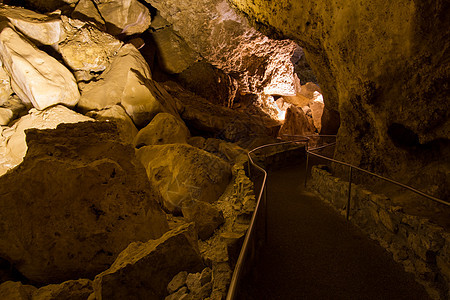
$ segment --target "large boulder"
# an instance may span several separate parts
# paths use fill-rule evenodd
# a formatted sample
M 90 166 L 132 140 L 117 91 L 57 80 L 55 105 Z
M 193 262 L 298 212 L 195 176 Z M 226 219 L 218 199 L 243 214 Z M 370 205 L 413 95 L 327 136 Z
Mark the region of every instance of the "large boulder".
M 214 232 L 217 228 L 225 222 L 222 211 L 219 210 L 208 203 L 199 201 L 193 202 L 187 202 L 183 203 L 182 208 L 182 213 L 184 218 L 189 222 L 194 222 L 198 235 L 200 239 L 205 240 L 209 238 Z
M 0 4 L 0 16 L 7 18 L 14 26 L 18 30 L 28 38 L 41 44 L 46 45 L 56 45 L 66 37 L 64 27 L 58 14 L 50 15 L 41 14 L 19 7 L 13 7 Z
M 23 275 L 33 281 L 43 283 L 54 283 L 82 277 L 89 278 L 108 268 L 120 252 L 127 247 L 130 242 L 141 241 L 160 237 L 168 228 L 165 216 L 157 202 L 161 200 L 159 192 L 149 184 L 144 168 L 136 158 L 132 147 L 118 142 L 117 126 L 107 122 L 86 122 L 75 124 L 63 124 L 52 130 L 27 130 L 28 151 L 23 163 L 0 178 L 1 209 L 0 214 L 0 257 L 7 259 Z
M 130 35 L 142 33 L 150 27 L 151 19 L 149 9 L 137 0 L 121 1 L 123 0 L 95 0 L 96 6 L 106 23 L 107 31 L 114 35 Z
M 135 138 L 133 143 L 136 148 L 140 148 L 144 146 L 153 145 L 158 145 L 180 143 L 187 143 L 187 140 L 190 134 L 185 124 L 180 120 L 172 115 L 168 113 L 160 113 L 153 118 L 153 119 L 145 128 L 141 129 Z
M 0 135 L 0 175 L 2 175 L 12 168 L 21 163 L 27 151 L 25 130 L 33 128 L 38 129 L 48 129 L 55 128 L 62 123 L 76 123 L 80 122 L 93 121 L 93 119 L 77 113 L 61 105 L 57 105 L 49 108 L 43 111 L 39 111 L 35 109 L 30 110 L 28 114 L 20 118 L 12 127 L 4 129 Z
M 0 299 L 19 300 L 30 300 L 33 292 L 37 290 L 36 287 L 29 285 L 24 285 L 19 282 L 7 281 L 1 284 L 0 285 Z
M 53 284 L 42 287 L 34 291 L 32 295 L 32 300 L 58 300 L 62 299 L 73 300 L 86 300 L 93 292 L 93 285 L 91 280 L 85 279 L 80 279 L 78 280 L 72 280 L 64 282 L 60 284 Z
M 281 128 L 279 134 L 280 136 L 287 135 L 303 135 L 301 136 L 309 135 L 315 133 L 315 129 L 314 125 L 310 121 L 302 109 L 292 106 L 287 109 L 284 123 Z
M 139 299 L 158 300 L 163 299 L 167 294 L 166 287 L 173 277 L 181 271 L 196 272 L 203 269 L 203 265 L 198 246 L 197 235 L 195 230 L 193 224 L 186 224 L 164 234 L 160 239 L 153 240 L 143 243 L 138 242 L 130 244 L 119 256 L 110 268 L 97 276 L 94 281 L 95 296 L 97 300 L 132 299 Z
M 72 107 L 76 105 L 80 97 L 79 91 L 74 77 L 70 71 L 55 59 L 44 52 L 38 49 L 22 36 L 13 29 L 8 22 L 2 21 L 0 24 L 0 58 L 6 70 L 12 79 L 12 87 L 15 93 L 20 97 L 23 102 L 32 103 L 34 107 L 41 110 L 59 103 Z
M 77 4 L 72 12 L 71 17 L 75 19 L 79 19 L 92 24 L 96 25 L 99 29 L 106 30 L 105 22 L 94 3 L 92 0 L 80 0 Z
M 186 144 L 170 144 L 168 145 L 162 145 L 146 146 L 137 150 L 136 154 L 146 169 L 149 180 L 158 188 L 162 195 L 164 207 L 171 212 L 180 213 L 183 202 L 190 202 L 201 201 L 211 203 L 217 201 L 229 182 L 231 174 L 230 165 L 219 158 L 207 152 Z

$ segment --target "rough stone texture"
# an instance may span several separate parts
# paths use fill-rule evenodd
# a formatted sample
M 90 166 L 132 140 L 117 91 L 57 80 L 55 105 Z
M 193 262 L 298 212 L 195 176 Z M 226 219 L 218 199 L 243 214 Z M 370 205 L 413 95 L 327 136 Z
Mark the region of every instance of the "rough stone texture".
M 126 1 L 118 0 L 94 0 L 97 8 L 106 23 L 106 27 L 108 32 L 114 35 L 130 35 L 142 33 L 150 27 L 151 20 L 151 16 L 147 7 L 146 7 L 137 0 L 130 0 Z
M 131 72 L 137 72 L 147 78 L 151 78 L 151 72 L 145 60 L 136 48 L 129 44 L 127 44 L 122 47 L 114 58 L 109 66 L 96 81 L 88 84 L 81 89 L 81 98 L 78 104 L 79 108 L 85 111 L 103 109 L 121 103 L 129 74 Z
M 200 56 L 188 46 L 184 40 L 178 36 L 171 27 L 165 27 L 151 33 L 157 48 L 157 56 L 159 65 L 166 73 L 173 74 L 180 73 L 187 69 L 200 59 Z
M 396 177 L 405 178 L 421 172 L 428 163 L 440 160 L 449 150 L 448 140 L 450 127 L 448 91 L 450 72 L 448 57 L 448 31 L 441 29 L 450 27 L 449 8 L 444 2 L 402 0 L 394 3 L 383 0 L 334 2 L 325 0 L 302 2 L 297 1 L 231 0 L 241 10 L 249 16 L 253 23 L 265 30 L 297 41 L 303 48 L 323 91 L 325 102 L 329 109 L 338 110 L 341 118 L 336 154 L 336 158 Z M 448 199 L 448 188 L 443 187 L 434 194 Z M 429 169 L 430 178 L 444 178 L 441 172 Z M 431 182 L 420 183 L 418 179 L 410 183 L 425 187 Z M 432 150 L 441 147 L 440 151 Z
M 352 184 L 352 191 L 350 220 L 363 230 L 373 239 L 377 240 L 385 248 L 393 254 L 393 258 L 404 265 L 405 270 L 414 273 L 417 281 L 424 285 L 433 299 L 448 299 L 449 295 L 450 271 L 449 240 L 450 234 L 443 228 L 422 217 L 411 215 L 404 212 L 403 208 L 392 204 L 392 200 L 383 195 L 372 193 L 358 185 Z M 331 203 L 340 213 L 345 214 L 348 196 L 348 183 L 333 176 L 322 168 L 315 166 L 312 169 L 312 176 L 309 182 L 309 187 L 318 193 L 324 201 Z M 446 206 L 440 209 L 447 209 Z
M 190 299 L 189 296 L 187 287 L 182 287 L 182 288 L 166 297 L 165 298 L 164 300 L 185 300 Z
M 96 120 L 101 121 L 111 121 L 116 123 L 118 127 L 120 137 L 124 142 L 132 144 L 134 139 L 138 133 L 138 131 L 136 127 L 131 119 L 122 107 L 118 105 L 115 105 L 110 108 L 105 109 L 100 111 L 92 111 L 86 114 Z
M 64 28 L 61 20 L 58 14 L 52 15 L 48 15 L 40 14 L 30 10 L 24 9 L 20 7 L 11 7 L 6 5 L 0 4 L 0 16 L 5 17 L 15 26 L 15 28 L 28 38 L 44 45 L 56 45 L 66 37 Z
M 247 155 L 247 151 L 237 145 L 237 144 L 224 141 L 219 139 L 211 138 L 206 139 L 202 137 L 198 136 L 197 137 L 193 137 L 188 140 L 188 143 L 193 146 L 204 150 L 217 156 L 230 163 L 234 164 L 238 158 L 242 155 Z
M 181 209 L 182 213 L 186 220 L 190 222 L 194 222 L 198 235 L 200 239 L 205 240 L 209 238 L 213 234 L 217 227 L 218 227 L 224 223 L 223 213 L 208 203 L 198 201 L 192 202 L 184 202 Z
M 27 130 L 28 153 L 21 165 L 1 177 L 0 192 L 2 196 L 0 200 L 0 226 L 2 233 L 0 237 L 0 256 L 11 262 L 26 277 L 37 282 L 46 283 L 59 282 L 80 277 L 91 277 L 106 269 L 129 243 L 135 241 L 143 241 L 161 236 L 168 228 L 165 216 L 158 204 L 161 195 L 149 184 L 142 166 L 135 157 L 131 145 L 117 143 L 117 127 L 110 123 L 94 122 L 86 122 L 77 124 L 63 124 L 52 130 Z
M 92 280 L 84 279 L 80 279 L 78 280 L 73 280 L 64 282 L 58 285 L 56 284 L 49 285 L 42 287 L 35 291 L 32 295 L 32 300 L 60 300 L 64 299 L 71 300 L 86 300 L 93 292 Z
M 30 110 L 28 115 L 26 115 L 19 119 L 13 126 L 2 131 L 0 137 L 0 175 L 3 175 L 8 170 L 20 164 L 27 151 L 27 145 L 25 139 L 25 130 L 33 128 L 40 129 L 45 129 L 56 128 L 56 126 L 62 123 L 75 123 L 79 122 L 92 121 L 92 119 L 77 113 L 61 105 L 51 107 L 43 111 L 38 111 L 34 109 Z
M 0 23 L 0 58 L 7 72 L 12 77 L 12 87 L 14 91 L 21 99 L 24 103 L 32 103 L 34 107 L 41 110 L 56 104 L 61 103 L 67 106 L 75 106 L 80 98 L 78 88 L 72 73 L 55 59 L 44 52 L 39 50 L 13 29 L 10 26 L 5 20 Z
M 99 12 L 97 8 L 92 0 L 80 0 L 72 12 L 71 17 L 75 19 L 79 19 L 89 23 L 93 24 L 103 31 L 106 30 L 105 22 Z
M 132 243 L 122 252 L 111 267 L 111 268 L 96 276 L 94 284 L 96 299 L 137 299 L 160 300 L 167 296 L 167 292 L 166 288 L 168 284 L 175 275 L 181 271 L 195 272 L 203 269 L 203 265 L 198 248 L 197 237 L 193 224 L 185 224 L 163 235 L 160 239 L 154 240 L 150 240 L 145 243 Z
M 122 42 L 110 35 L 101 31 L 95 27 L 89 24 L 64 17 L 64 26 L 67 33 L 67 38 L 58 45 L 58 50 L 65 62 L 73 71 L 78 72 L 82 71 L 96 73 L 103 71 L 109 66 L 112 59 L 118 52 L 122 46 Z
M 148 125 L 139 131 L 133 142 L 133 143 L 136 148 L 140 148 L 144 146 L 155 145 L 171 144 L 180 143 L 186 143 L 189 136 L 189 131 L 186 126 L 183 122 L 172 115 L 168 113 L 158 113 L 152 120 Z
M 161 16 L 173 25 L 174 30 L 185 40 L 190 47 L 215 66 L 222 70 L 235 76 L 238 80 L 243 91 L 252 92 L 263 92 L 267 94 L 294 94 L 293 81 L 294 67 L 291 60 L 298 60 L 298 45 L 288 40 L 278 41 L 269 39 L 249 26 L 246 20 L 232 9 L 226 0 L 201 0 L 197 1 L 181 0 L 145 0 L 160 11 Z
M 19 282 L 8 281 L 3 283 L 0 286 L 0 299 L 11 300 L 31 300 L 31 297 L 32 293 L 37 289 L 33 286 L 29 285 L 23 285 L 23 284 Z
M 164 207 L 169 211 L 179 213 L 184 202 L 189 203 L 199 201 L 211 203 L 217 201 L 229 182 L 231 173 L 229 164 L 217 157 L 209 153 L 186 144 L 170 144 L 166 145 L 145 146 L 137 150 L 136 155 L 146 169 L 148 177 L 153 184 L 158 188 L 162 195 Z
M 11 80 L 9 76 L 5 71 L 1 65 L 0 68 L 0 105 L 1 105 L 8 100 L 10 96 L 13 92 L 11 86 Z
M 178 82 L 187 89 L 210 101 L 211 103 L 227 107 L 232 108 L 238 87 L 238 84 L 235 79 L 221 70 L 216 68 L 210 64 L 203 60 L 194 64 L 181 73 L 176 76 Z
M 186 284 L 186 279 L 188 275 L 189 274 L 185 271 L 181 271 L 183 272 L 178 273 L 169 283 L 167 287 L 167 291 L 171 294 L 177 291 Z
M 236 143 L 241 147 L 249 149 L 271 141 L 263 122 L 257 118 L 241 112 L 211 104 L 209 101 L 185 90 L 176 84 L 171 82 L 167 82 L 163 85 L 167 90 L 176 100 L 178 111 L 181 117 L 186 123 L 191 132 L 199 132 L 208 135 L 212 135 L 217 138 Z
M 286 114 L 285 121 L 280 130 L 279 134 L 280 136 L 285 135 L 308 135 L 314 133 L 316 128 L 312 125 L 303 111 L 302 108 L 298 108 L 294 106 L 292 106 L 287 109 Z
M 76 3 L 79 0 L 23 0 L 23 2 L 27 7 L 31 7 L 40 11 L 48 12 L 49 11 L 53 11 L 67 5 Z

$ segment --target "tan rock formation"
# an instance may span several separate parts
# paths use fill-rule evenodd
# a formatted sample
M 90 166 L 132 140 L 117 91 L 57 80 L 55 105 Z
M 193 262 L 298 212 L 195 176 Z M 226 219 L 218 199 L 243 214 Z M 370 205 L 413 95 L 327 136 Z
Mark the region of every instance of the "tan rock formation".
M 57 300 L 61 299 L 80 300 L 86 300 L 93 292 L 92 281 L 87 279 L 81 279 L 77 280 L 72 280 L 64 282 L 60 284 L 55 284 L 44 286 L 33 292 L 32 296 L 32 300 Z
M 448 31 L 442 28 L 449 28 L 448 7 L 440 2 L 421 2 L 406 0 L 392 2 L 383 0 L 334 2 L 328 1 L 297 1 L 231 0 L 238 8 L 249 16 L 253 23 L 266 31 L 294 39 L 302 46 L 320 84 L 327 107 L 340 112 L 341 118 L 336 157 L 367 168 L 400 177 L 403 182 L 414 173 L 418 173 L 431 161 L 438 161 L 449 151 L 448 144 L 450 126 L 448 92 L 445 82 L 449 82 L 450 72 L 448 57 Z
M 28 153 L 22 164 L 10 172 L 1 177 L 0 192 L 2 196 L 0 200 L 0 227 L 3 233 L 0 237 L 0 256 L 8 260 L 26 277 L 36 282 L 51 283 L 83 277 L 91 277 L 106 269 L 130 242 L 147 240 L 160 237 L 168 228 L 165 216 L 158 204 L 161 195 L 149 184 L 143 167 L 135 157 L 133 147 L 117 142 L 117 128 L 111 123 L 91 122 L 74 124 L 63 124 L 53 130 L 27 130 Z
M 76 105 L 80 97 L 77 85 L 71 72 L 55 59 L 28 42 L 23 36 L 19 34 L 5 21 L 0 23 L 0 57 L 5 69 L 12 79 L 12 87 L 14 91 L 21 99 L 24 103 L 32 103 L 34 107 L 41 110 L 53 105 L 60 103 L 70 107 Z
M 190 134 L 186 126 L 183 122 L 172 115 L 168 113 L 158 113 L 148 125 L 139 131 L 133 142 L 133 143 L 136 148 L 140 148 L 144 146 L 155 145 L 171 144 L 178 143 L 187 143 L 187 140 Z
M 11 86 L 11 80 L 9 76 L 5 71 L 1 65 L 0 68 L 0 105 L 1 105 L 8 100 L 10 96 L 13 92 Z
M 82 20 L 86 22 L 89 22 L 95 25 L 100 29 L 104 31 L 105 30 L 106 30 L 105 22 L 99 12 L 97 8 L 92 0 L 79 0 L 71 15 L 72 18 Z
M 173 25 L 173 29 L 185 40 L 190 47 L 215 66 L 229 73 L 233 73 L 239 81 L 242 90 L 253 92 L 263 92 L 267 94 L 278 94 L 282 95 L 294 93 L 293 80 L 294 67 L 290 59 L 299 59 L 295 57 L 298 46 L 290 41 L 277 41 L 269 39 L 249 26 L 246 20 L 232 9 L 226 0 L 201 0 L 197 1 L 183 0 L 145 0 L 160 11 L 161 16 Z
M 197 236 L 193 224 L 185 224 L 163 235 L 160 239 L 154 240 L 150 240 L 144 243 L 132 243 L 122 252 L 110 268 L 96 277 L 94 282 L 95 294 L 97 300 L 106 299 L 129 299 L 131 294 L 136 299 L 161 300 L 167 295 L 166 287 L 173 277 L 181 271 L 195 272 L 203 269 L 203 265 L 198 248 Z
M 40 14 L 30 10 L 19 7 L 13 7 L 0 4 L 0 16 L 7 18 L 14 26 L 14 27 L 28 38 L 44 45 L 55 45 L 62 41 L 66 37 L 64 28 L 61 20 L 58 14 L 50 15 Z
M 181 211 L 184 217 L 188 222 L 194 222 L 198 235 L 200 239 L 205 240 L 209 238 L 213 234 L 217 227 L 223 224 L 225 220 L 221 211 L 217 209 L 210 204 L 205 202 L 197 201 L 192 202 L 183 202 Z
M 310 122 L 305 114 L 302 109 L 292 106 L 287 109 L 286 113 L 286 117 L 285 121 L 280 130 L 279 134 L 280 136 L 287 135 L 304 135 L 302 136 L 313 134 L 315 130 L 314 126 Z
M 137 0 L 122 1 L 120 0 L 94 0 L 95 4 L 106 23 L 107 31 L 114 35 L 131 35 L 144 32 L 150 26 L 151 20 L 151 16 L 147 7 L 142 4 Z
M 61 105 L 59 105 L 47 109 L 43 111 L 38 111 L 34 109 L 30 110 L 29 114 L 22 117 L 11 127 L 4 130 L 3 131 L 0 136 L 1 140 L 0 149 L 0 175 L 3 175 L 8 170 L 16 166 L 22 162 L 27 150 L 27 145 L 25 139 L 25 130 L 33 128 L 40 129 L 51 129 L 62 123 L 77 123 L 79 122 L 94 121 L 90 118 L 77 113 Z
M 136 155 L 146 169 L 149 181 L 158 188 L 163 198 L 164 207 L 171 212 L 178 213 L 181 211 L 181 205 L 185 202 L 189 202 L 202 201 L 211 203 L 217 201 L 229 182 L 231 174 L 230 165 L 221 159 L 209 153 L 186 144 L 170 144 L 168 145 L 162 145 L 146 146 L 137 150 Z
M 1 284 L 0 285 L 0 299 L 23 300 L 30 300 L 31 298 L 32 293 L 36 290 L 37 290 L 34 286 L 28 285 L 23 285 L 23 284 L 19 282 L 8 281 Z

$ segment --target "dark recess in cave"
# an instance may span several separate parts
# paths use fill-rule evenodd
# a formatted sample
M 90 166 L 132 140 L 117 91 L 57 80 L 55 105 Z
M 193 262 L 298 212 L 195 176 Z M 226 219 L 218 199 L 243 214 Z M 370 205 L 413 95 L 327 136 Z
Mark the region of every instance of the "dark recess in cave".
M 410 148 L 415 147 L 420 145 L 418 135 L 414 132 L 403 125 L 398 123 L 392 123 L 389 127 L 387 132 L 389 136 L 394 144 L 396 146 L 400 148 Z

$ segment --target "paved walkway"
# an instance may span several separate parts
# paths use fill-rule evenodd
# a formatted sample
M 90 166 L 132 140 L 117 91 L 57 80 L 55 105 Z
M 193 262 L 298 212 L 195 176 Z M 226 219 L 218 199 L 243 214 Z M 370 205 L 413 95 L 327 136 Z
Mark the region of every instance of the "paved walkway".
M 323 203 L 317 198 L 303 189 L 304 167 L 295 166 L 269 173 L 268 192 L 268 241 L 260 256 L 253 273 L 243 282 L 238 299 L 253 299 L 257 300 L 268 299 L 370 299 L 428 299 L 426 292 L 419 284 L 415 282 L 412 275 L 404 271 L 401 265 L 394 262 L 390 254 L 373 241 L 369 239 L 330 207 Z

